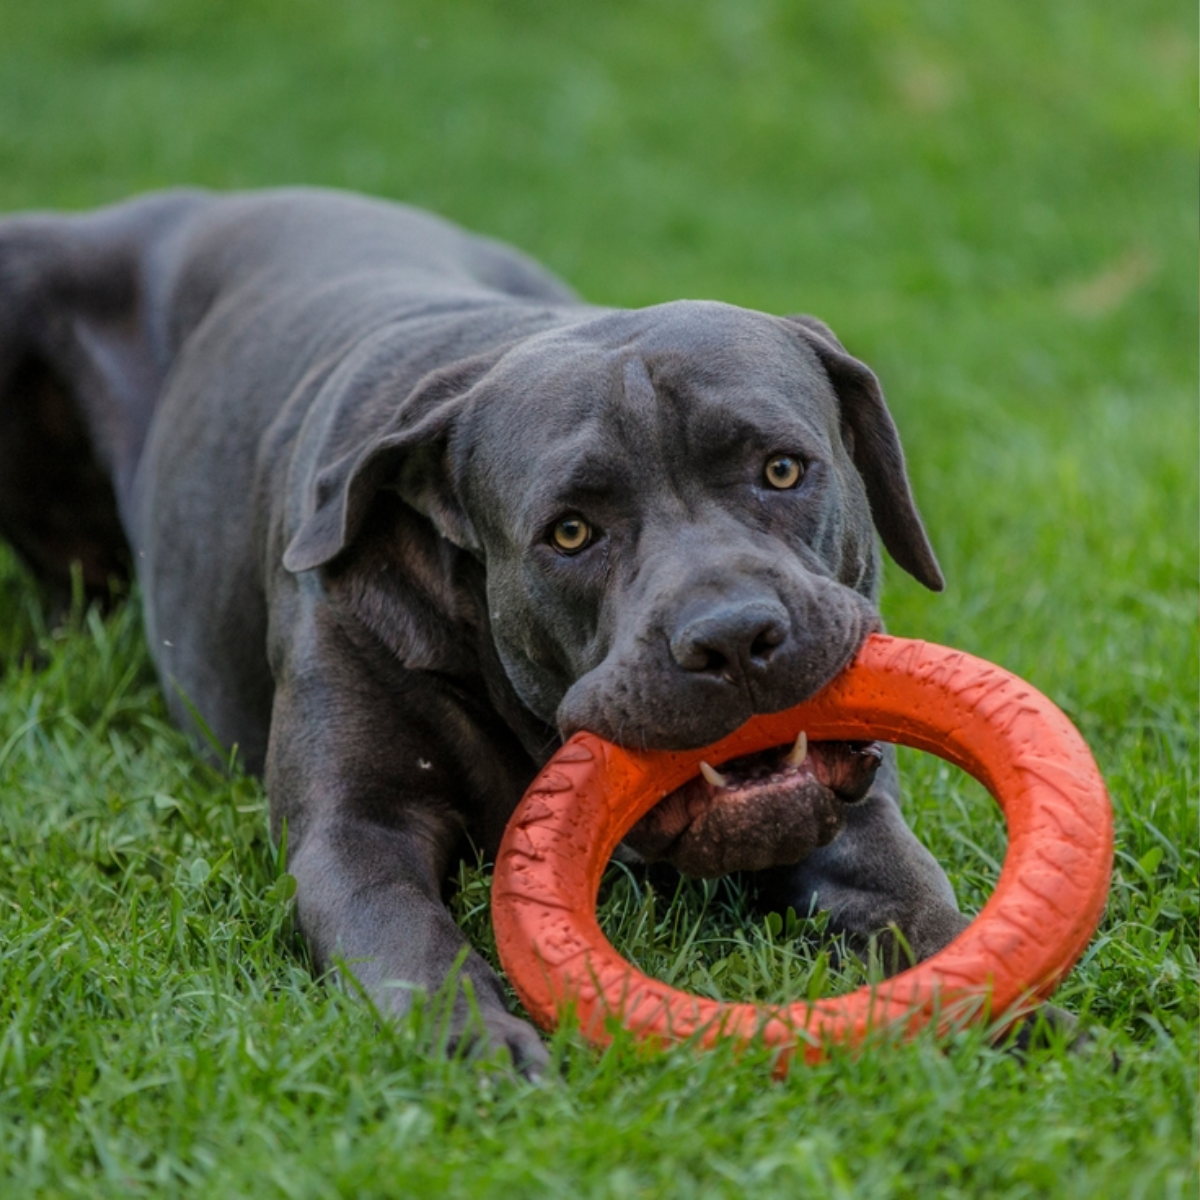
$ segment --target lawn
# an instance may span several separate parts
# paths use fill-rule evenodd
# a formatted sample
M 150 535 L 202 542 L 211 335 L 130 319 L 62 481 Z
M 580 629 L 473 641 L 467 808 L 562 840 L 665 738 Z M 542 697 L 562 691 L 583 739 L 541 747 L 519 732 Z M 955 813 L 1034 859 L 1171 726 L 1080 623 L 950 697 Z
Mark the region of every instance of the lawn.
M 890 568 L 883 609 L 891 632 L 957 645 L 1024 675 L 1065 709 L 1090 742 L 1110 789 L 1117 817 L 1117 865 L 1105 922 L 1059 998 L 1096 1031 L 1091 1053 L 1038 1050 L 1023 1064 L 969 1032 L 945 1042 L 882 1043 L 772 1082 L 762 1055 L 590 1051 L 567 1030 L 552 1041 L 558 1069 L 540 1086 L 440 1055 L 437 997 L 400 1027 L 381 1027 L 353 994 L 313 980 L 289 923 L 288 881 L 266 837 L 263 793 L 255 780 L 209 766 L 166 721 L 133 603 L 50 614 L 24 571 L 0 550 L 0 1189 L 15 1196 L 447 1196 L 1194 1197 L 1197 1191 L 1198 659 L 1196 12 L 1163 0 L 1013 0 L 993 6 L 919 0 L 649 0 L 590 4 L 277 0 L 0 0 L 0 209 L 86 207 L 181 181 L 223 188 L 307 181 L 417 202 L 531 251 L 597 302 L 631 305 L 706 296 L 777 312 L 814 311 L 880 374 L 904 437 L 916 491 L 950 585 L 935 597 Z M 726 996 L 816 994 L 854 981 L 807 928 L 766 926 L 735 886 L 689 885 L 672 894 L 617 871 L 605 887 L 604 922 L 619 948 L 666 979 Z M 934 759 L 906 752 L 909 816 L 972 910 L 989 894 L 1003 853 L 1003 824 L 981 789 Z M 489 950 L 486 872 L 464 868 L 455 906 L 476 943 Z

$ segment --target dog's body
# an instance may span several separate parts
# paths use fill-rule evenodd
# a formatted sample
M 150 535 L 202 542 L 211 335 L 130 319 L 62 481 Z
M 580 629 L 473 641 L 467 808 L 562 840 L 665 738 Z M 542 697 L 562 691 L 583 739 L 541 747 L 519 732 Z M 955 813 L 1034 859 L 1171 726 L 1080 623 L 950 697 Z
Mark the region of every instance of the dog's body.
M 594 309 L 524 256 L 407 208 L 330 193 L 300 190 L 223 198 L 171 192 L 81 217 L 30 215 L 0 221 L 0 529 L 44 578 L 63 581 L 76 560 L 95 591 L 132 562 L 141 584 L 151 646 L 172 714 L 188 725 L 190 707 L 267 782 L 276 832 L 285 820 L 300 922 L 322 964 L 344 959 L 385 1010 L 404 1007 L 408 985 L 437 988 L 463 948 L 440 891 L 465 833 L 490 854 L 523 788 L 566 731 L 586 727 L 625 743 L 668 748 L 709 744 L 758 711 L 781 710 L 818 690 L 877 626 L 875 525 L 897 562 L 933 588 L 942 581 L 910 497 L 898 441 L 873 376 L 818 322 L 689 301 L 636 311 Z M 779 904 L 830 909 L 835 926 L 862 937 L 894 924 L 919 958 L 938 950 L 964 926 L 945 876 L 901 821 L 893 759 L 871 780 L 875 760 L 860 747 L 825 744 L 804 763 L 760 760 L 671 794 L 629 836 L 631 850 L 699 874 L 762 869 Z M 495 975 L 473 954 L 465 960 L 488 1036 L 534 1067 L 545 1053 L 532 1029 L 507 1013 Z

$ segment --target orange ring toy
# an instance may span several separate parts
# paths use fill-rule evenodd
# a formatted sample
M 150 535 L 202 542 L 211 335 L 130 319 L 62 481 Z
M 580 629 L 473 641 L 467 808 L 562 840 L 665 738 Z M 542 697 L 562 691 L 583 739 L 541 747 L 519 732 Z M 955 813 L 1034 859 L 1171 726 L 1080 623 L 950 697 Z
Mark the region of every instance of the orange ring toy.
M 781 1071 L 799 1047 L 807 1061 L 818 1060 L 828 1042 L 860 1043 L 871 1030 L 898 1024 L 909 1033 L 934 1021 L 941 1028 L 986 1014 L 1009 1015 L 1049 995 L 1078 959 L 1102 917 L 1113 856 L 1112 812 L 1103 781 L 1084 741 L 1060 709 L 1029 685 L 997 666 L 957 651 L 919 641 L 872 635 L 853 663 L 814 698 L 788 711 L 757 717 L 712 747 L 684 752 L 637 752 L 582 731 L 568 740 L 534 781 L 511 818 L 497 857 L 492 890 L 493 920 L 500 960 L 528 1013 L 546 1029 L 572 1007 L 585 1037 L 600 1046 L 609 1042 L 614 1022 L 657 1042 L 761 1039 L 778 1050 Z M 777 1006 L 715 1001 L 675 990 L 637 971 L 605 939 L 594 914 L 600 878 L 612 852 L 630 827 L 663 797 L 696 774 L 702 757 L 713 763 L 793 741 L 801 728 L 814 740 L 886 740 L 931 752 L 971 773 L 997 798 L 1006 818 L 1010 841 L 996 890 L 972 924 L 937 955 L 892 978 L 842 997 Z

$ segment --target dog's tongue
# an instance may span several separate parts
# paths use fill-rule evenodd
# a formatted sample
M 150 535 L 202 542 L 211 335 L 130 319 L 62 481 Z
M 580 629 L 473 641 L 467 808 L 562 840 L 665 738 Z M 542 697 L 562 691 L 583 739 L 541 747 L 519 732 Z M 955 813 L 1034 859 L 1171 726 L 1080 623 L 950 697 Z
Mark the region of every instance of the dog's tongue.
M 647 861 L 667 861 L 689 876 L 716 877 L 737 870 L 753 870 L 796 863 L 837 836 L 844 821 L 844 806 L 866 796 L 883 755 L 875 742 L 817 742 L 798 745 L 765 751 L 710 768 L 665 797 L 630 830 L 623 841 Z

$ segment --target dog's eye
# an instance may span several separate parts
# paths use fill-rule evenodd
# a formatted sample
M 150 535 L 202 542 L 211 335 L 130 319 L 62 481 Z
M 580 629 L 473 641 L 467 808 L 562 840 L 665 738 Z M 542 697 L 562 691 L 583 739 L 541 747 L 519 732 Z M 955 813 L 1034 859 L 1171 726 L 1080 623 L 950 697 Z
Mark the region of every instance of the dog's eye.
M 777 455 L 767 460 L 764 472 L 767 483 L 775 489 L 784 490 L 794 488 L 804 476 L 804 466 L 800 459 L 790 455 Z
M 593 538 L 592 527 L 580 516 L 570 516 L 562 519 L 553 528 L 551 536 L 556 548 L 565 554 L 574 554 L 585 548 Z

